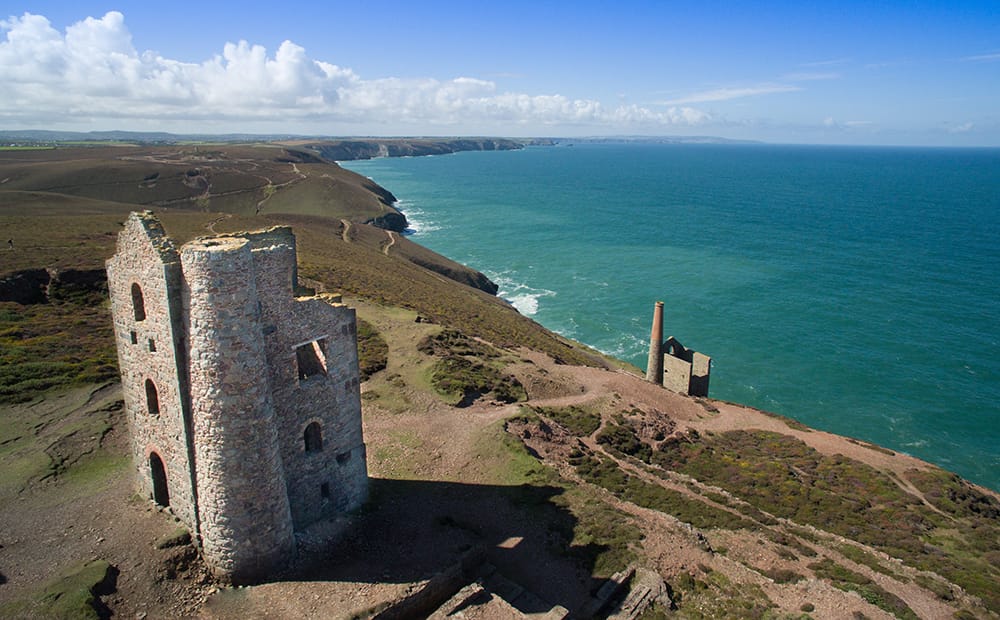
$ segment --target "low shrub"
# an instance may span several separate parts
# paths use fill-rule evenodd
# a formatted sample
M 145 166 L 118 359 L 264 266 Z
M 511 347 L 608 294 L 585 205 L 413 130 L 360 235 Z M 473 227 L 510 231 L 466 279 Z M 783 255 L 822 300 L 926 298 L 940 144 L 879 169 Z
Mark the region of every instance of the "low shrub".
M 601 419 L 599 414 L 584 408 L 575 406 L 566 407 L 533 407 L 536 413 L 549 419 L 563 427 L 574 436 L 583 437 L 591 435 L 600 427 Z
M 597 436 L 598 443 L 606 445 L 610 448 L 619 452 L 636 458 L 649 464 L 652 454 L 652 448 L 647 444 L 641 441 L 632 427 L 628 425 L 608 424 Z
M 369 323 L 358 317 L 357 322 L 357 339 L 359 362 L 360 377 L 363 382 L 376 373 L 386 368 L 388 360 L 388 346 L 382 335 Z
M 467 406 L 479 397 L 489 393 L 498 401 L 510 403 L 526 400 L 527 396 L 523 386 L 516 378 L 502 373 L 492 366 L 457 356 L 449 356 L 435 362 L 431 372 L 431 383 L 438 392 L 456 400 L 458 406 Z

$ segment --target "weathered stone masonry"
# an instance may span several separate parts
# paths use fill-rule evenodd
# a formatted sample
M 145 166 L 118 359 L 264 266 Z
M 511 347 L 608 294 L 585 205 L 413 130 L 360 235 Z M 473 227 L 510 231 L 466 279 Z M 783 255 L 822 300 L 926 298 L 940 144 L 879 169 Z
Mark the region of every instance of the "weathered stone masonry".
M 654 314 L 652 323 L 646 379 L 676 392 L 692 396 L 708 396 L 711 365 L 711 358 L 703 354 L 683 346 L 678 340 L 671 336 L 663 341 L 663 313 L 664 305 L 662 301 L 657 301 L 654 306 Z
M 167 506 L 200 538 L 205 559 L 218 575 L 238 582 L 262 579 L 295 555 L 294 533 L 321 519 L 360 506 L 367 492 L 366 453 L 362 438 L 355 311 L 326 297 L 295 298 L 296 258 L 294 235 L 288 227 L 196 240 L 177 250 L 151 213 L 132 213 L 119 237 L 116 255 L 107 262 L 109 290 L 137 479 L 142 493 Z

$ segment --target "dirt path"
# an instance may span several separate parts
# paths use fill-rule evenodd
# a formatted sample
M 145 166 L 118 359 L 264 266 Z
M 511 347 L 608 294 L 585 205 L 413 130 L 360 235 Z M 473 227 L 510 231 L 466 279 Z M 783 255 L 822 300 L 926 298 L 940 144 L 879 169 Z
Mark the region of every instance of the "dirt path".
M 219 223 L 225 220 L 229 219 L 233 217 L 233 215 L 227 213 L 215 218 L 205 225 L 205 229 L 214 234 L 220 234 L 215 230 L 215 226 Z
M 901 473 L 926 463 L 826 433 L 791 428 L 782 420 L 747 407 L 678 395 L 628 372 L 556 364 L 549 356 L 523 349 L 503 354 L 530 395 L 526 403 L 502 404 L 482 399 L 463 409 L 449 405 L 429 387 L 430 356 L 418 351 L 418 342 L 442 328 L 416 319 L 416 313 L 350 299 L 360 316 L 388 336 L 388 366 L 362 386 L 364 438 L 367 446 L 371 499 L 365 510 L 342 522 L 320 570 L 293 572 L 270 584 L 225 591 L 201 606 L 214 589 L 196 563 L 179 571 L 176 551 L 156 549 L 156 543 L 176 529 L 177 523 L 134 494 L 131 466 L 125 464 L 101 486 L 73 487 L 68 479 L 55 479 L 0 505 L 0 570 L 8 583 L 0 583 L 0 603 L 30 591 L 78 559 L 104 558 L 120 569 L 116 593 L 105 599 L 117 618 L 198 616 L 226 620 L 257 618 L 365 617 L 366 611 L 407 594 L 476 545 L 485 547 L 490 561 L 506 575 L 550 602 L 577 609 L 602 582 L 573 556 L 554 552 L 562 531 L 571 537 L 582 524 L 582 511 L 596 502 L 617 509 L 621 519 L 645 535 L 637 546 L 637 561 L 673 581 L 685 572 L 704 582 L 727 580 L 733 597 L 743 591 L 762 592 L 786 614 L 795 615 L 809 602 L 818 618 L 849 617 L 855 609 L 874 619 L 891 617 L 854 594 L 835 589 L 827 580 L 809 579 L 783 585 L 764 575 L 769 568 L 787 567 L 806 576 L 813 556 L 789 560 L 766 532 L 780 532 L 904 598 L 921 617 L 948 617 L 955 609 L 918 586 L 916 572 L 878 556 L 904 578 L 895 579 L 853 562 L 838 551 L 848 542 L 823 532 L 800 538 L 781 520 L 760 530 L 699 530 L 666 513 L 625 502 L 608 491 L 584 482 L 562 454 L 547 455 L 546 450 L 570 450 L 571 442 L 561 446 L 529 445 L 563 476 L 552 497 L 529 494 L 522 468 L 541 468 L 532 458 L 519 461 L 505 445 L 504 421 L 520 412 L 522 405 L 555 407 L 588 406 L 609 416 L 637 410 L 650 417 L 661 416 L 682 432 L 692 428 L 703 434 L 751 428 L 774 431 L 797 438 L 825 455 L 841 454 L 897 475 L 899 485 L 911 490 Z M 677 474 L 662 486 L 732 513 L 734 505 L 712 504 L 711 493 L 725 494 Z M 659 479 L 641 466 L 608 451 L 591 436 L 580 440 L 594 453 L 621 463 L 628 474 L 651 484 Z M 121 419 L 106 439 L 117 454 L 127 454 L 127 429 Z M 93 394 L 64 405 L 72 420 L 100 405 Z M 344 220 L 343 238 L 350 242 L 351 223 Z

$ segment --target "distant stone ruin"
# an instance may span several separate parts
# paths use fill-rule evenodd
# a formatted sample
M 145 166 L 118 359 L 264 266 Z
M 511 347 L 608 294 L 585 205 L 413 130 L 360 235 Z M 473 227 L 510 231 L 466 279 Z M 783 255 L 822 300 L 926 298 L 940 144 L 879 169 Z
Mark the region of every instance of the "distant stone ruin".
M 678 340 L 671 336 L 664 341 L 663 336 L 663 302 L 658 300 L 655 304 L 651 334 L 646 379 L 671 390 L 686 395 L 708 397 L 711 365 L 711 358 L 703 354 L 683 346 Z
M 106 264 L 120 369 L 136 473 L 141 492 L 176 515 L 200 541 L 204 558 L 218 577 L 235 582 L 251 582 L 267 577 L 295 556 L 295 533 L 318 521 L 360 506 L 367 494 L 366 449 L 362 434 L 355 312 L 331 296 L 294 297 L 297 276 L 295 239 L 289 227 L 199 239 L 176 249 L 156 218 L 149 211 L 131 214 L 118 238 L 116 253 Z

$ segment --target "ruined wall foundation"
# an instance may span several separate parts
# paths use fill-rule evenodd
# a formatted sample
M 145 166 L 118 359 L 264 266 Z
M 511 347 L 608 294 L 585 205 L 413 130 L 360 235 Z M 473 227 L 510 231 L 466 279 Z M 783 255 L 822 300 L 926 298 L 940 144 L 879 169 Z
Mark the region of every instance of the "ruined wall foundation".
M 176 250 L 151 212 L 132 213 L 119 237 L 116 255 L 107 262 L 109 290 L 136 472 L 140 491 L 178 516 L 199 537 L 205 559 L 218 576 L 237 582 L 255 582 L 274 572 L 295 556 L 294 533 L 320 520 L 360 506 L 367 494 L 366 452 L 362 434 L 355 311 L 323 297 L 295 298 L 295 239 L 289 227 L 196 240 Z
M 646 378 L 647 380 L 682 394 L 694 396 L 708 396 L 711 361 L 710 357 L 685 347 L 672 335 L 663 341 L 663 301 L 655 302 Z

